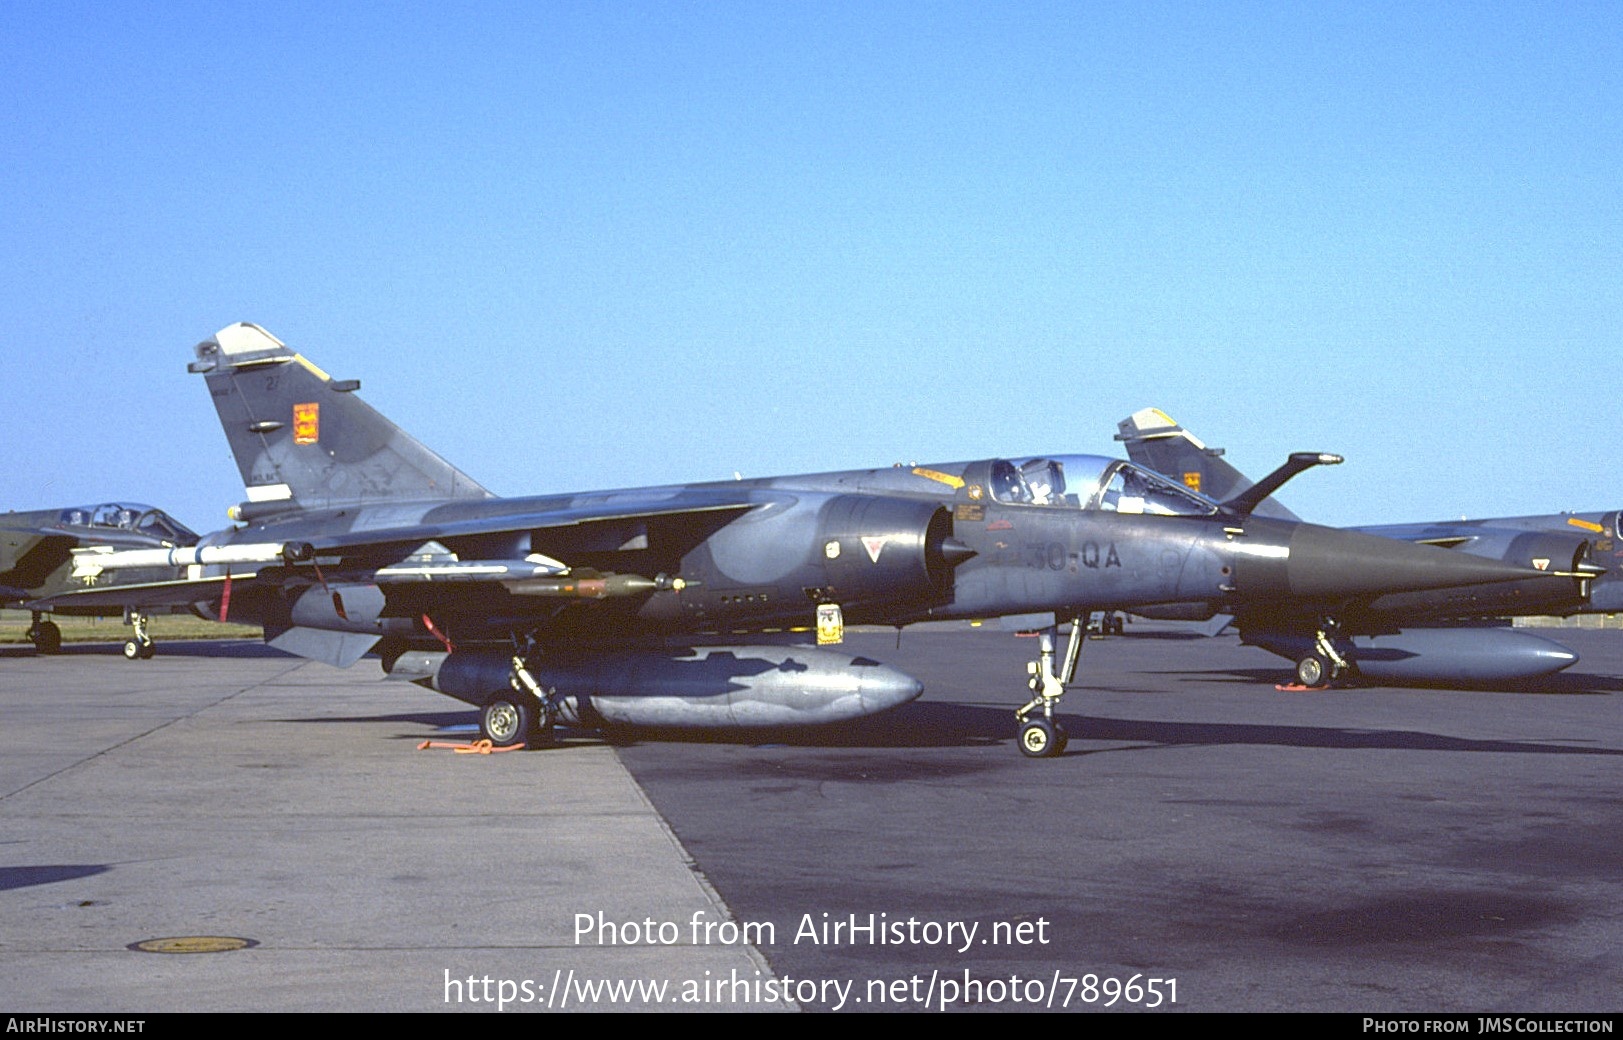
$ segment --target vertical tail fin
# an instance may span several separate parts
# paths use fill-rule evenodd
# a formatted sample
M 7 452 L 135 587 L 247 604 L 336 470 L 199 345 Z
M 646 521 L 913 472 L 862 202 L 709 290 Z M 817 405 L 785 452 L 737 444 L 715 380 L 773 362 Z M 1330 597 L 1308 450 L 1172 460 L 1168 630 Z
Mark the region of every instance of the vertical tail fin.
M 1252 486 L 1253 482 L 1222 458 L 1223 450 L 1208 447 L 1159 409 L 1145 408 L 1119 423 L 1116 439 L 1125 443 L 1129 460 L 1154 470 L 1220 502 L 1230 500 Z M 1253 510 L 1256 515 L 1288 520 L 1299 520 L 1295 514 L 1272 499 L 1266 499 Z
M 238 322 L 198 345 L 189 371 L 203 374 L 246 488 L 247 500 L 234 515 L 241 519 L 292 511 L 388 501 L 491 497 L 486 489 L 410 436 L 357 397 L 358 381 L 336 381 L 257 325 Z

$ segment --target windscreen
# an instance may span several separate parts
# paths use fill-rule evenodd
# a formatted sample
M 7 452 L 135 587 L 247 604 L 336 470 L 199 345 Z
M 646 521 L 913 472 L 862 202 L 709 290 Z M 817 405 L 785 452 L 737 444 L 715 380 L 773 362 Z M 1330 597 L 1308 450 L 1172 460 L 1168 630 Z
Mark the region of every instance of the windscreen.
M 1061 455 L 1012 460 L 1002 459 L 992 461 L 989 483 L 992 497 L 998 502 L 1154 515 L 1205 516 L 1217 512 L 1217 503 L 1153 472 L 1124 461 L 1101 456 Z

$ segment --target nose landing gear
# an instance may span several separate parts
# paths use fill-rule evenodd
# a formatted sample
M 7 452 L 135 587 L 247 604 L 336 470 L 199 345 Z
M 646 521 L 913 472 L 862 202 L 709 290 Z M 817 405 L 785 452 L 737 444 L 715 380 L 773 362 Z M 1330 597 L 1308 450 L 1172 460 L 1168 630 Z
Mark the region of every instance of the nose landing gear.
M 1068 734 L 1054 716 L 1054 708 L 1074 676 L 1082 643 L 1085 639 L 1089 612 L 1082 612 L 1069 619 L 1071 630 L 1059 670 L 1055 670 L 1056 652 L 1062 615 L 1056 614 L 1054 624 L 1039 632 L 1039 657 L 1028 664 L 1028 686 L 1034 693 L 1033 698 L 1015 713 L 1019 728 L 1018 740 L 1021 753 L 1032 758 L 1054 757 L 1062 754 L 1068 743 Z
M 123 644 L 123 654 L 127 660 L 150 660 L 156 653 L 155 643 L 148 633 L 148 620 L 145 615 L 134 609 L 126 608 L 123 621 L 134 629 L 134 635 Z
M 1332 619 L 1325 618 L 1315 633 L 1313 650 L 1297 661 L 1295 672 L 1297 681 L 1302 687 L 1321 688 L 1330 684 L 1351 670 L 1351 664 L 1335 645 L 1338 634 L 1338 627 Z

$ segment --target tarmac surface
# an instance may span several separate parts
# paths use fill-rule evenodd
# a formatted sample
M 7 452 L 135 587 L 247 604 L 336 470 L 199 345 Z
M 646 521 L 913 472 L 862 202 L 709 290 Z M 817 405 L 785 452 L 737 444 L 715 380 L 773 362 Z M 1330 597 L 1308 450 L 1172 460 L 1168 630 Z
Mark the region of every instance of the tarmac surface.
M 48 658 L 0 650 L 0 1005 L 11 1011 L 320 1010 L 496 1010 L 502 980 L 512 983 L 505 1011 L 568 1008 L 1075 1010 L 1326 1011 L 1617 1012 L 1623 1004 L 1623 714 L 1623 640 L 1608 630 L 1548 632 L 1583 656 L 1570 672 L 1515 690 L 1353 688 L 1311 693 L 1276 692 L 1285 663 L 1234 641 L 1136 623 L 1125 637 L 1090 641 L 1060 715 L 1072 738 L 1061 759 L 1028 761 L 1015 750 L 1013 717 L 1036 642 L 988 627 L 852 634 L 846 646 L 920 677 L 925 696 L 891 714 L 823 731 L 700 739 L 660 733 L 493 757 L 415 750 L 422 739 L 466 738 L 474 715 L 435 693 L 381 680 L 370 662 L 342 672 L 247 644 L 165 644 L 154 661 L 127 663 L 108 645 Z M 160 954 L 129 949 L 142 939 L 235 936 L 255 945 L 220 953 Z

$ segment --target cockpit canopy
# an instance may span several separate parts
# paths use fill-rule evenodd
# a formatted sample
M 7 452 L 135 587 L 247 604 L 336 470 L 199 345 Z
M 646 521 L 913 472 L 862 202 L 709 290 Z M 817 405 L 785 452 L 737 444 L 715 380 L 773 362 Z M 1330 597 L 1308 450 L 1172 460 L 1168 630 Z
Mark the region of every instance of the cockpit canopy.
M 1020 460 L 999 459 L 992 462 L 989 483 L 991 498 L 1002 503 L 1055 506 L 1125 513 L 1184 516 L 1205 516 L 1218 512 L 1218 503 L 1154 472 L 1122 460 L 1090 455 L 1058 455 Z
M 144 504 L 111 502 L 93 506 L 71 507 L 60 512 L 57 526 L 72 529 L 83 536 L 92 536 L 99 532 L 121 531 L 145 536 L 177 546 L 191 546 L 199 541 L 200 536 L 161 510 Z

